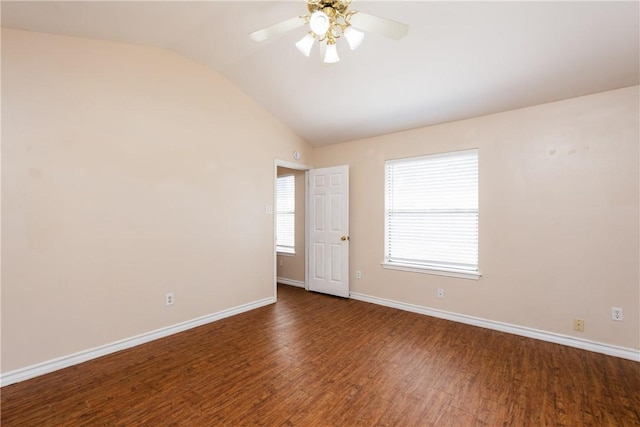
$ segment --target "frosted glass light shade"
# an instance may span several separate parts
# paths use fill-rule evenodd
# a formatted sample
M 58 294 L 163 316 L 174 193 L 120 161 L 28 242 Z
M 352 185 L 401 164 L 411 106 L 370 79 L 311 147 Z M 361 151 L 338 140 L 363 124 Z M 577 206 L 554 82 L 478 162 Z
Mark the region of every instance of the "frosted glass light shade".
M 299 51 L 304 55 L 308 57 L 309 57 L 313 44 L 315 40 L 314 36 L 310 34 L 307 34 L 307 35 L 295 44 Z
M 336 45 L 334 44 L 328 44 L 326 48 L 326 50 L 324 58 L 324 63 L 335 63 L 339 62 L 339 57 L 337 51 Z
M 330 26 L 330 20 L 329 16 L 325 13 L 321 11 L 315 11 L 311 16 L 309 21 L 309 25 L 312 31 L 317 35 L 321 37 L 326 34 Z
M 362 42 L 364 37 L 364 33 L 354 29 L 351 27 L 347 27 L 345 31 L 344 30 L 344 35 L 351 49 L 351 50 L 355 50 L 358 46 L 359 47 Z

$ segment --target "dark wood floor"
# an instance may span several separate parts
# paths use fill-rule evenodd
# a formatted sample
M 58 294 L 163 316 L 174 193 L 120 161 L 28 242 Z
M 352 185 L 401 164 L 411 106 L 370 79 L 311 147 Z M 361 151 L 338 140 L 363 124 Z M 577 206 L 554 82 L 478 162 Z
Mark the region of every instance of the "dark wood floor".
M 222 425 L 371 426 L 375 425 L 420 426 L 640 426 L 640 363 L 625 360 L 351 300 L 345 300 L 307 292 L 302 289 L 280 286 L 278 303 L 31 380 L 2 388 L 1 426 L 138 426 L 211 426 Z

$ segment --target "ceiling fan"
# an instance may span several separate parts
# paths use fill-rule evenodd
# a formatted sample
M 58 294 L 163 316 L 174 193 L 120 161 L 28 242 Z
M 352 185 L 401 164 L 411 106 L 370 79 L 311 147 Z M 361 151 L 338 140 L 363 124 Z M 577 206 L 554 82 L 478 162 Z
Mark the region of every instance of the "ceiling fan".
M 324 51 L 324 63 L 335 63 L 339 61 L 336 44 L 336 40 L 343 36 L 353 51 L 361 44 L 365 32 L 375 33 L 389 38 L 398 40 L 404 37 L 408 31 L 408 25 L 354 10 L 348 10 L 352 0 L 306 0 L 309 13 L 286 20 L 254 32 L 249 35 L 252 40 L 260 42 L 308 24 L 310 30 L 304 38 L 297 42 L 296 46 L 305 56 L 309 56 L 315 41 L 319 42 L 321 47 Z

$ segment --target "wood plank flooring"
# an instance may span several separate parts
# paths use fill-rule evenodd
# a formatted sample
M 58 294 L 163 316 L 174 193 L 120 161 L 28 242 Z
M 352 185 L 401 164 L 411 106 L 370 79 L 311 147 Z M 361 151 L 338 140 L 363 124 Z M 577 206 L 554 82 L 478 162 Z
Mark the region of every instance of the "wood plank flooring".
M 239 425 L 282 426 L 640 426 L 640 363 L 589 352 L 369 304 L 306 292 L 301 289 L 280 285 L 278 303 L 8 387 L 1 389 L 1 426 L 234 426 Z

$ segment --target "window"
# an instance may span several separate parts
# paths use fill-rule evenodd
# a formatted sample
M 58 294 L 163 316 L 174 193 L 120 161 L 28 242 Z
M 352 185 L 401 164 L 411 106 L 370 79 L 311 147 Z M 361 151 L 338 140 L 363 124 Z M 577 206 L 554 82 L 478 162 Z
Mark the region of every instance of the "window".
M 276 193 L 276 246 L 277 252 L 284 253 L 295 254 L 295 175 L 282 176 L 277 178 Z
M 388 161 L 385 164 L 386 175 L 385 182 L 385 267 L 473 278 L 479 278 L 478 267 L 478 149 Z

